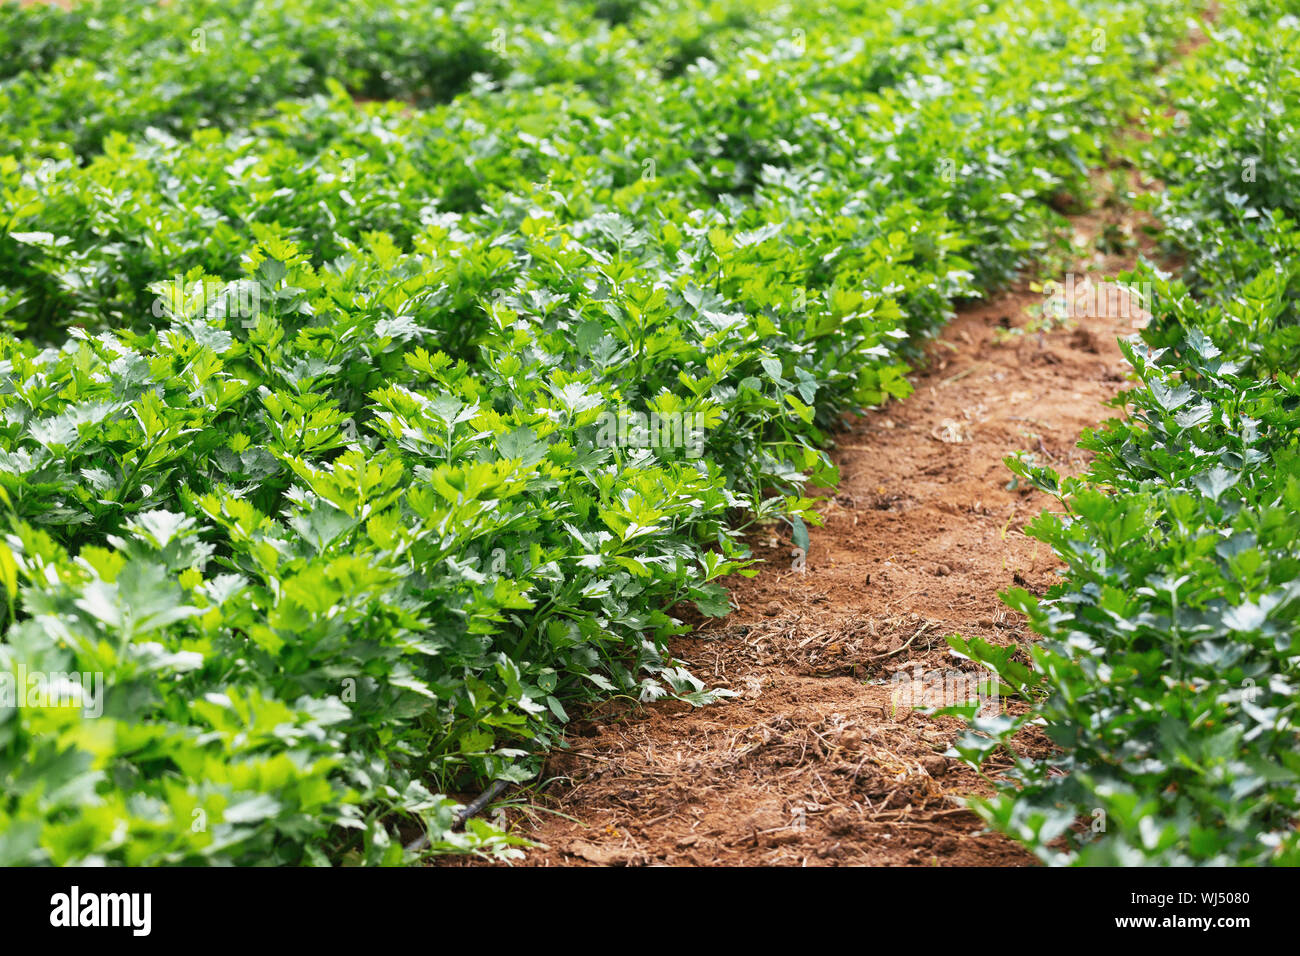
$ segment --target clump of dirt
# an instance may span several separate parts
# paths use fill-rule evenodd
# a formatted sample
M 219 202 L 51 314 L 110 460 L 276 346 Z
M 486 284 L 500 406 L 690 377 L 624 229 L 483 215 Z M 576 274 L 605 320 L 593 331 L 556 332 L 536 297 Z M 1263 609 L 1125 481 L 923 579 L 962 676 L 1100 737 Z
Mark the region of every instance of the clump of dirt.
M 1012 481 L 1003 457 L 1025 450 L 1063 472 L 1077 473 L 1087 461 L 1075 444 L 1080 431 L 1114 415 L 1105 405 L 1128 375 L 1116 341 L 1142 322 L 1125 297 L 1079 295 L 1083 278 L 1110 279 L 1135 261 L 1140 235 L 1121 210 L 1104 209 L 1072 218 L 1076 301 L 1099 303 L 1058 314 L 1043 309 L 1045 295 L 1027 283 L 961 312 L 932 346 L 911 398 L 868 413 L 841 436 L 835 455 L 843 481 L 823 509 L 826 527 L 813 530 L 806 560 L 796 560 L 790 542 L 767 533 L 752 542 L 763 572 L 731 582 L 736 612 L 676 641 L 671 651 L 702 679 L 739 695 L 725 704 L 698 709 L 674 700 L 640 707 L 605 704 L 576 724 L 568 749 L 554 753 L 530 807 L 510 810 L 522 833 L 546 845 L 528 854 L 533 865 L 735 864 L 1028 865 L 1035 860 L 1014 842 L 990 832 L 954 798 L 988 792 L 988 783 L 943 755 L 962 728 L 957 718 L 923 716 L 914 709 L 977 686 L 980 675 L 950 655 L 944 637 L 955 632 L 1005 646 L 1033 640 L 1021 618 L 1000 604 L 997 592 L 1015 584 L 1040 593 L 1054 582 L 1059 565 L 1048 548 L 1023 535 L 1022 527 L 1053 501 Z M 1050 752 L 1045 737 L 1024 742 L 1038 754 Z

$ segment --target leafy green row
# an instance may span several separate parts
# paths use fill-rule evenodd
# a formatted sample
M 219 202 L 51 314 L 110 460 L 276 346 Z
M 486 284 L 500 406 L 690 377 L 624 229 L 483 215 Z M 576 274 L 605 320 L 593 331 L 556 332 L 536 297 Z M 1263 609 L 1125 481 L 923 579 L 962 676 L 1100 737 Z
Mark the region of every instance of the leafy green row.
M 1012 469 L 1061 499 L 1065 513 L 1041 515 L 1026 531 L 1051 545 L 1068 567 L 1067 578 L 1041 601 L 1018 589 L 1005 596 L 1045 639 L 1032 649 L 1033 671 L 977 642 L 953 641 L 960 654 L 984 662 L 1035 703 L 1024 717 L 979 718 L 956 750 L 977 766 L 1027 724 L 1039 724 L 1061 751 L 1041 760 L 1019 755 L 1000 796 L 971 803 L 989 824 L 1019 839 L 1047 862 L 1115 865 L 1294 864 L 1300 861 L 1300 740 L 1300 382 L 1300 315 L 1297 311 L 1300 241 L 1296 226 L 1300 117 L 1300 4 L 1282 3 L 1224 5 L 1207 44 L 1172 75 L 1152 114 L 1170 118 L 1146 153 L 1147 168 L 1170 185 L 1157 204 L 1169 243 L 1186 252 L 1191 285 L 1146 269 L 1127 278 L 1153 283 L 1153 320 L 1141 338 L 1123 345 L 1138 382 L 1119 399 L 1131 415 L 1086 435 L 1082 445 L 1097 455 L 1088 475 L 1070 480 L 1021 460 Z
M 800 53 L 788 42 L 765 57 L 669 81 L 633 85 L 604 108 L 581 90 L 564 84 L 471 98 L 413 116 L 399 107 L 352 109 L 339 88 L 330 98 L 283 105 L 286 114 L 224 136 L 207 130 L 179 143 L 157 132 L 136 143 L 117 137 L 83 169 L 66 149 L 60 159 L 3 165 L 3 284 L 15 290 L 8 304 L 9 321 L 48 338 L 47 327 L 70 322 L 136 324 L 149 318 L 154 283 L 200 268 L 231 276 L 259 223 L 285 230 L 322 265 L 343 253 L 343 241 L 382 229 L 405 251 L 424 220 L 441 212 L 475 212 L 519 191 L 541 203 L 571 217 L 604 205 L 640 216 L 649 208 L 673 218 L 756 180 L 765 164 L 816 166 L 830 147 L 841 166 L 861 156 L 854 136 L 895 137 L 883 124 L 914 108 L 894 98 L 868 134 L 862 122 L 834 131 L 835 141 L 824 144 L 826 122 L 807 119 L 861 109 L 858 72 L 938 54 L 908 46 L 873 17 L 871 42 L 828 43 L 815 31 L 814 45 Z M 937 4 L 932 18 L 916 12 L 907 28 L 915 32 L 928 20 L 951 27 L 954 38 L 980 36 L 982 21 L 953 16 L 975 4 Z M 750 74 L 770 57 L 788 74 L 783 90 L 766 91 L 762 109 L 742 104 L 745 89 L 757 84 Z M 934 178 L 937 160 L 930 144 L 927 154 L 894 155 L 892 163 Z M 1007 188 L 996 169 L 963 182 L 984 191 L 981 207 Z M 947 147 L 950 163 L 982 162 Z M 789 154 L 768 156 L 767 134 Z M 829 36 L 834 20 L 810 21 Z M 483 234 L 499 232 L 488 213 Z M 908 184 L 880 183 L 896 195 Z M 968 111 L 978 102 L 969 94 L 960 100 Z M 966 126 L 958 114 L 950 126 Z M 815 100 L 804 91 L 820 87 Z
M 662 654 L 682 601 L 715 616 L 729 609 L 719 578 L 748 563 L 738 537 L 748 521 L 815 521 L 802 487 L 835 480 L 821 446 L 838 413 L 905 393 L 903 344 L 938 327 L 957 298 L 1006 276 L 1036 244 L 1053 218 L 1043 199 L 1079 184 L 1100 138 L 1133 99 L 1141 70 L 1173 48 L 1185 3 L 1035 1 L 1038 27 L 1021 26 L 1019 8 L 969 14 L 968 3 L 935 0 L 933 20 L 964 24 L 952 43 L 914 50 L 925 74 L 871 77 L 874 8 L 808 19 L 811 63 L 792 47 L 740 48 L 728 62 L 695 65 L 600 107 L 574 87 L 462 97 L 427 122 L 393 107 L 356 108 L 343 93 L 302 103 L 247 134 L 108 139 L 104 158 L 36 179 L 31 165 L 5 165 L 6 243 L 31 252 L 6 274 L 11 312 L 38 326 L 32 339 L 0 338 L 0 499 L 14 522 L 0 553 L 7 626 L 0 673 L 102 675 L 102 695 L 76 690 L 83 707 L 0 706 L 0 860 L 7 862 L 399 862 L 412 825 L 428 830 L 432 851 L 510 852 L 511 840 L 480 821 L 456 834 L 448 792 L 488 778 L 527 779 L 575 701 L 613 693 L 707 702 L 716 696 Z M 483 152 L 484 194 L 455 211 L 442 207 L 436 181 L 444 148 L 464 164 L 500 116 L 515 128 L 549 110 L 555 127 Z M 156 287 L 160 314 L 131 323 L 141 281 L 173 276 L 184 262 L 183 282 Z M 61 317 L 37 303 L 76 303 L 68 341 L 46 346 Z M 366 174 L 343 178 L 348 157 Z
M 153 127 L 178 136 L 203 127 L 236 128 L 281 99 L 321 92 L 334 80 L 359 97 L 402 100 L 423 106 L 446 101 L 464 92 L 555 83 L 576 83 L 593 95 L 681 69 L 701 55 L 721 56 L 774 12 L 789 20 L 792 14 L 771 0 L 705 4 L 695 0 L 661 0 L 647 5 L 644 17 L 634 4 L 619 12 L 600 2 L 492 0 L 486 3 L 433 6 L 409 0 L 278 0 L 214 0 L 162 6 L 142 0 L 98 0 L 64 15 L 5 2 L 0 10 L 11 26 L 0 59 L 12 75 L 0 82 L 0 153 L 67 143 L 80 155 L 94 154 L 111 132 L 141 132 Z
M 288 116 L 222 137 L 211 130 L 179 143 L 157 134 L 138 144 L 117 140 L 83 170 L 72 160 L 1 167 L 5 235 L 0 235 L 10 324 L 46 338 L 60 324 L 139 324 L 150 319 L 154 284 L 199 268 L 218 277 L 234 275 L 249 240 L 272 228 L 327 264 L 368 231 L 386 231 L 404 252 L 422 223 L 445 212 L 481 214 L 458 227 L 487 239 L 503 231 L 495 206 L 526 200 L 568 221 L 607 211 L 631 217 L 651 230 L 728 196 L 752 199 L 758 225 L 789 220 L 792 210 L 819 221 L 833 215 L 867 239 L 904 244 L 889 259 L 942 260 L 955 223 L 964 231 L 980 283 L 1007 276 L 1040 233 L 1045 215 L 1038 198 L 1080 184 L 1106 104 L 1081 92 L 1106 69 L 1111 90 L 1124 89 L 1123 73 L 1093 54 L 1098 26 L 1077 31 L 1065 92 L 1031 73 L 1003 78 L 989 71 L 988 52 L 1032 43 L 1059 56 L 1068 28 L 1049 19 L 1009 35 L 995 16 L 955 19 L 964 4 L 935 4 L 954 49 L 913 49 L 882 34 L 869 43 L 831 39 L 838 20 L 806 20 L 808 48 L 752 49 L 730 66 L 692 70 L 670 82 L 642 84 L 603 108 L 578 90 L 560 86 L 468 100 L 412 117 L 393 107 L 350 110 L 343 94 L 289 108 Z M 860 80 L 902 57 L 945 75 L 968 71 L 968 85 L 910 80 L 868 95 Z M 1114 27 L 1138 58 L 1147 52 L 1142 21 Z M 929 19 L 917 10 L 908 21 L 913 32 Z M 934 312 L 933 296 L 920 311 Z

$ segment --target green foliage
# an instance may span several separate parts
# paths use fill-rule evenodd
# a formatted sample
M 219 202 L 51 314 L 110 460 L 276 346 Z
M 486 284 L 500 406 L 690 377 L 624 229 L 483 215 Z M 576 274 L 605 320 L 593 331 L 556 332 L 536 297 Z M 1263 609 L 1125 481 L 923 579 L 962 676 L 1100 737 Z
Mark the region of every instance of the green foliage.
M 980 657 L 1033 703 L 1021 717 L 975 724 L 955 750 L 974 767 L 1002 748 L 1015 752 L 1014 734 L 1029 724 L 1038 725 L 1061 751 L 1040 759 L 1018 754 L 998 796 L 971 802 L 986 822 L 1022 841 L 1046 862 L 1114 865 L 1295 864 L 1300 861 L 1300 751 L 1296 750 L 1300 681 L 1300 390 L 1294 377 L 1300 358 L 1296 305 L 1295 198 L 1297 114 L 1293 92 L 1300 77 L 1295 3 L 1277 20 L 1260 8 L 1226 9 L 1209 44 L 1168 80 L 1168 93 L 1187 109 L 1147 151 L 1151 172 L 1172 185 L 1157 204 L 1170 240 L 1187 251 L 1192 287 L 1146 268 L 1133 278 L 1152 282 L 1154 319 L 1141 336 L 1123 345 L 1137 381 L 1118 401 L 1131 414 L 1086 434 L 1081 444 L 1096 456 L 1087 476 L 1067 479 L 1017 458 L 1007 462 L 1018 475 L 1061 499 L 1065 512 L 1040 516 L 1026 531 L 1051 546 L 1067 565 L 1065 580 L 1040 600 L 1018 589 L 1004 596 L 1045 639 L 1032 649 L 1033 681 L 1016 661 Z M 1261 159 L 1258 179 L 1238 184 L 1249 158 Z
M 748 569 L 745 528 L 784 518 L 802 546 L 817 518 L 805 489 L 837 478 L 822 446 L 843 415 L 908 394 L 907 359 L 962 299 L 1003 281 L 1046 243 L 1060 191 L 1081 193 L 1104 138 L 1178 39 L 1185 2 L 1034 0 L 1032 16 L 976 0 L 837 2 L 815 12 L 774 3 L 461 4 L 290 2 L 159 5 L 105 0 L 67 14 L 5 6 L 7 74 L 1 86 L 0 189 L 0 504 L 7 521 L 0 559 L 5 631 L 0 671 L 103 675 L 102 709 L 0 705 L 0 863 L 401 863 L 404 838 L 423 828 L 431 851 L 512 855 L 519 841 L 480 821 L 457 832 L 451 798 L 493 779 L 530 780 L 576 703 L 613 695 L 706 704 L 720 697 L 664 653 L 688 609 L 717 617 L 729 608 L 721 577 Z

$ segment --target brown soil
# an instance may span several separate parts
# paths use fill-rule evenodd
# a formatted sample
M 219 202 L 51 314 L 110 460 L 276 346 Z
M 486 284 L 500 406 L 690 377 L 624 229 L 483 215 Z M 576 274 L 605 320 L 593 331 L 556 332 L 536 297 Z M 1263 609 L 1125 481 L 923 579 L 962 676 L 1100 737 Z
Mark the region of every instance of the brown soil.
M 930 349 L 928 367 L 914 376 L 915 394 L 857 420 L 834 452 L 843 482 L 823 509 L 825 528 L 813 529 L 805 567 L 799 571 L 788 541 L 768 533 L 751 543 L 764 568 L 756 577 L 731 581 L 736 612 L 676 641 L 671 651 L 701 679 L 741 696 L 703 709 L 672 700 L 644 706 L 606 705 L 574 723 L 568 748 L 551 754 L 540 786 L 507 811 L 521 834 L 546 845 L 527 854 L 526 864 L 714 864 L 1027 865 L 1035 860 L 1011 840 L 989 832 L 955 798 L 990 791 L 986 782 L 943 754 L 962 727 L 955 717 L 926 717 L 907 705 L 933 702 L 924 671 L 970 669 L 948 653 L 944 637 L 955 632 L 1005 645 L 1033 640 L 1021 618 L 1000 604 L 998 591 L 1017 584 L 1039 593 L 1053 583 L 1058 563 L 1051 552 L 1020 529 L 1053 501 L 1023 487 L 1011 488 L 1003 457 L 1025 449 L 1061 471 L 1078 472 L 1088 457 L 1074 445 L 1081 430 L 1115 414 L 1103 405 L 1122 388 L 1128 371 L 1115 340 L 1134 331 L 1135 319 L 1092 314 L 1042 332 L 1025 329 L 1045 297 L 1026 283 L 960 312 Z M 1142 238 L 1127 215 L 1107 208 L 1073 218 L 1076 275 L 1110 279 L 1133 264 L 1140 240 L 1116 256 L 1094 252 L 1098 236 Z

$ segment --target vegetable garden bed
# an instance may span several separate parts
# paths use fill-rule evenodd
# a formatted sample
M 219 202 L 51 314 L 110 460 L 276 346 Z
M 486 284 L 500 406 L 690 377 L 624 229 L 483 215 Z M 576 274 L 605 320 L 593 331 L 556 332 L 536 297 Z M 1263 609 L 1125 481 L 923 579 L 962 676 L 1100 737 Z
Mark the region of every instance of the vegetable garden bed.
M 813 493 L 838 479 L 826 448 L 848 417 L 909 394 L 908 371 L 960 303 L 989 294 L 1050 251 L 1061 210 L 1087 203 L 1090 170 L 1112 157 L 1115 133 L 1140 114 L 1157 126 L 1138 163 L 1170 184 L 1153 211 L 1187 260 L 1187 285 L 1154 277 L 1156 322 L 1130 350 L 1141 384 L 1126 397 L 1142 414 L 1087 438 L 1098 459 L 1086 477 L 1061 480 L 1029 461 L 1014 468 L 1067 502 L 1068 515 L 1033 525 L 1070 565 L 1066 582 L 1042 603 L 1011 595 L 1046 640 L 1027 663 L 980 643 L 953 641 L 1031 703 L 1023 718 L 982 725 L 957 749 L 975 763 L 1037 717 L 1067 756 L 1017 761 L 1014 791 L 976 804 L 984 818 L 1055 862 L 1072 823 L 1100 807 L 1114 825 L 1068 860 L 1279 863 L 1294 860 L 1296 571 L 1295 212 L 1295 4 L 1225 3 L 1214 40 L 1162 75 L 1202 4 L 1187 0 L 837 1 L 811 10 L 775 2 L 494 2 L 434 8 L 412 2 L 98 0 L 68 8 L 0 4 L 0 587 L 4 588 L 0 699 L 0 864 L 395 864 L 452 852 L 514 859 L 525 841 L 477 817 L 458 825 L 456 795 L 535 778 L 575 709 L 614 697 L 711 705 L 727 692 L 664 651 L 685 622 L 729 613 L 726 576 L 755 574 L 752 535 L 777 529 L 803 550 L 820 519 Z

